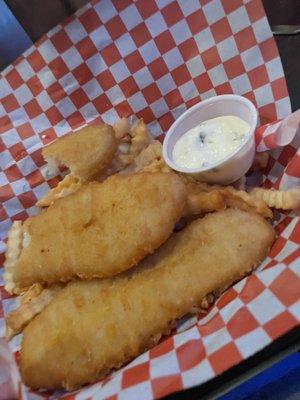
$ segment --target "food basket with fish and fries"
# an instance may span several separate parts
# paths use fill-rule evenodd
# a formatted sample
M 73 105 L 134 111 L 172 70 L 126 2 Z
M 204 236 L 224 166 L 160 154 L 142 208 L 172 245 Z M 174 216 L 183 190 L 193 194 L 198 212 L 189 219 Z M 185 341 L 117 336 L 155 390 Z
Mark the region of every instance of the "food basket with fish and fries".
M 290 102 L 279 55 L 260 1 L 128 1 L 104 0 L 90 2 L 69 19 L 53 29 L 0 74 L 0 144 L 1 214 L 0 225 L 1 275 L 0 362 L 2 398 L 43 399 L 154 399 L 207 382 L 250 357 L 300 324 L 300 185 L 299 132 L 300 110 L 291 114 Z M 224 162 L 205 164 L 212 154 L 241 160 L 246 141 L 253 144 L 246 158 L 249 166 L 236 178 L 219 181 L 175 167 L 166 157 L 164 135 L 183 129 L 185 117 L 193 119 L 193 113 L 214 102 L 218 95 L 218 116 L 205 111 L 201 123 L 203 166 L 217 174 L 226 167 Z M 244 104 L 251 104 L 256 119 L 252 121 L 252 136 L 238 136 L 239 128 L 225 141 L 227 127 L 246 125 L 247 121 L 228 114 L 227 99 L 238 99 L 240 94 L 241 116 L 245 113 Z M 189 157 L 185 158 L 183 148 L 177 153 L 190 163 L 194 148 L 190 147 L 194 132 L 183 145 Z M 218 137 L 214 117 L 223 124 Z

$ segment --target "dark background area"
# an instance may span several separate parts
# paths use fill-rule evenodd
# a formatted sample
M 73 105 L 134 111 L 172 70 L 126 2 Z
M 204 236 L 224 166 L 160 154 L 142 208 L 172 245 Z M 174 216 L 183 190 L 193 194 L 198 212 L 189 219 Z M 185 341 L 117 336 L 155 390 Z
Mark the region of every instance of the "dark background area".
M 35 42 L 45 33 L 85 4 L 88 0 L 0 0 L 0 28 L 3 24 L 4 13 L 1 9 L 1 3 L 9 8 L 20 24 L 19 29 L 14 29 L 10 35 L 11 40 L 8 44 L 4 36 L 6 30 L 0 29 L 0 69 L 14 60 L 16 52 L 18 55 L 27 48 L 30 41 Z M 285 73 L 288 87 L 292 103 L 293 110 L 300 108 L 300 34 L 287 36 L 275 36 Z M 276 25 L 288 24 L 293 25 L 300 25 L 300 0 L 262 0 L 271 26 Z M 20 43 L 21 39 L 20 30 L 24 30 L 28 36 L 24 39 L 24 43 Z M 2 55 L 6 53 L 12 53 L 7 57 Z M 1 34 L 3 43 L 1 48 Z

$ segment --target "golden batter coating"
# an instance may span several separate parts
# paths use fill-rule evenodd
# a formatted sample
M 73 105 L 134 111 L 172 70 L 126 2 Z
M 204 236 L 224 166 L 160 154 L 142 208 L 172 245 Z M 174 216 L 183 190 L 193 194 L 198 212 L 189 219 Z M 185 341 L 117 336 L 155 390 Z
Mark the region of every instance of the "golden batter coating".
M 88 180 L 98 176 L 105 170 L 113 158 L 116 151 L 118 143 L 112 127 L 103 123 L 102 125 L 88 126 L 76 132 L 60 138 L 43 148 L 42 153 L 45 160 L 51 165 L 57 166 L 63 164 L 70 168 L 71 173 L 76 177 Z
M 97 381 L 113 368 L 117 368 L 156 343 L 162 335 L 168 332 L 171 322 L 183 316 L 202 304 L 206 295 L 228 286 L 249 272 L 263 260 L 274 239 L 274 229 L 260 216 L 254 213 L 229 209 L 208 215 L 195 221 L 182 231 L 174 235 L 157 251 L 138 267 L 114 279 L 71 282 L 62 289 L 47 307 L 25 328 L 21 354 L 21 370 L 23 381 L 32 388 L 59 388 L 74 389 L 84 384 Z
M 186 199 L 186 189 L 180 178 L 173 174 L 145 172 L 126 176 L 116 175 L 109 178 L 104 183 L 92 182 L 85 185 L 75 193 L 58 200 L 39 215 L 27 219 L 21 227 L 23 237 L 22 248 L 18 250 L 18 254 L 9 265 L 10 288 L 14 290 L 24 289 L 35 283 L 48 283 L 65 282 L 78 277 L 85 279 L 112 276 L 131 267 L 166 241 L 171 234 L 175 224 L 182 214 Z

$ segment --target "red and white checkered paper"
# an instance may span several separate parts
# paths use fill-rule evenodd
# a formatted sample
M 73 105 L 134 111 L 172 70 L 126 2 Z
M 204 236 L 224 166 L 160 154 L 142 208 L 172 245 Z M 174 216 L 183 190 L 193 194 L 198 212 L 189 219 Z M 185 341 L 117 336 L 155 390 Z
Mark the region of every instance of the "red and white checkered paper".
M 160 137 L 184 110 L 199 101 L 217 94 L 232 93 L 241 94 L 253 101 L 258 109 L 262 126 L 256 133 L 258 151 L 272 149 L 269 163 L 264 173 L 263 180 L 265 186 L 286 188 L 300 184 L 299 124 L 299 112 L 290 115 L 290 104 L 279 55 L 260 0 L 188 0 L 104 0 L 91 2 L 74 16 L 51 31 L 26 52 L 0 75 L 0 240 L 0 251 L 5 252 L 4 242 L 12 220 L 25 218 L 36 213 L 35 201 L 59 181 L 60 177 L 47 176 L 40 150 L 43 145 L 85 124 L 103 120 L 108 123 L 116 121 L 120 117 L 133 115 L 144 118 L 154 136 Z M 259 271 L 237 284 L 223 295 L 207 316 L 181 321 L 175 333 L 161 343 L 103 381 L 73 394 L 63 395 L 69 399 L 152 399 L 205 382 L 258 351 L 300 322 L 300 219 L 292 214 L 281 214 L 276 227 L 278 238 Z M 5 324 L 4 317 L 17 304 L 0 285 L 0 336 L 4 334 Z M 59 398 L 63 393 L 34 393 L 20 385 L 18 389 L 22 399 Z M 9 343 L 18 360 L 20 335 Z M 16 387 L 14 380 L 11 386 L 1 380 L 0 391 L 5 387 Z M 3 370 L 0 357 L 0 378 Z

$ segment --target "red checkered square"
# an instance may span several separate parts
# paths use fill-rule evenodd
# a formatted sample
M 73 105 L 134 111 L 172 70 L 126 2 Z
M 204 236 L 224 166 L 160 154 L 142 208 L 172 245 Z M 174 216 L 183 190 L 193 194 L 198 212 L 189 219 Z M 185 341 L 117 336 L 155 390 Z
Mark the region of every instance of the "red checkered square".
M 248 2 L 249 3 L 245 4 L 246 10 L 251 23 L 253 23 L 259 20 L 264 17 L 265 17 L 265 13 L 263 8 L 262 3 Z
M 67 117 L 67 121 L 69 124 L 72 130 L 74 130 L 81 126 L 85 123 L 85 120 L 82 115 L 79 111 L 75 111 L 75 112 Z
M 233 317 L 229 320 L 226 326 L 230 333 L 233 338 L 235 339 L 242 336 L 255 329 L 259 327 L 259 323 L 245 306 L 237 311 L 236 312 Z
M 132 4 L 131 0 L 113 0 L 113 4 L 119 13 L 126 8 Z
M 120 53 L 114 43 L 111 44 L 100 51 L 101 55 L 103 58 L 105 62 L 108 67 L 114 64 L 122 58 Z
M 43 87 L 39 79 L 35 74 L 34 76 L 29 79 L 26 83 L 27 86 L 30 90 L 32 92 L 33 96 L 36 96 L 43 91 L 44 88 Z
M 114 41 L 119 37 L 123 35 L 127 31 L 125 26 L 122 20 L 119 15 L 116 15 L 115 17 L 110 20 L 106 23 L 106 28 L 110 35 L 113 41 Z
M 146 19 L 158 11 L 158 7 L 155 1 L 156 0 L 137 0 L 135 4 L 139 12 L 143 19 Z
M 270 38 L 260 43 L 260 50 L 262 55 L 265 62 L 267 62 L 274 59 L 278 56 L 278 52 L 276 44 L 273 38 Z
M 56 49 L 59 53 L 62 53 L 69 49 L 72 45 L 72 43 L 69 37 L 66 32 L 62 29 L 61 29 L 51 37 L 51 40 Z
M 82 24 L 87 32 L 90 33 L 96 29 L 100 26 L 101 26 L 101 21 L 98 15 L 94 9 L 92 8 L 90 8 L 82 14 L 79 18 L 79 20 Z
M 194 57 L 198 55 L 199 50 L 194 38 L 190 38 L 179 45 L 178 47 L 183 58 L 185 62 L 186 62 Z
M 214 370 L 217 374 L 221 374 L 224 370 L 228 369 L 228 363 L 232 366 L 241 362 L 242 361 L 242 357 L 234 342 L 230 342 L 209 356 L 208 357 L 211 364 Z
M 228 60 L 223 63 L 223 66 L 229 79 L 232 79 L 236 77 L 245 73 L 245 68 L 241 58 L 240 55 L 238 55 Z
M 249 276 L 243 289 L 240 294 L 239 298 L 246 304 L 250 302 L 263 292 L 265 289 L 265 285 L 260 281 L 256 275 L 253 275 Z
M 232 31 L 229 23 L 227 17 L 224 17 L 216 22 L 210 26 L 210 29 L 213 35 L 215 42 L 217 43 L 231 36 L 232 36 Z
M 128 78 L 119 83 L 119 86 L 123 93 L 125 97 L 125 98 L 129 98 L 131 96 L 135 93 L 139 91 L 139 87 L 138 87 L 136 82 L 132 76 L 129 76 Z
M 198 10 L 186 17 L 186 20 L 188 24 L 190 30 L 193 35 L 195 35 L 200 32 L 200 31 L 205 29 L 208 25 L 207 21 L 202 10 L 203 9 L 200 9 Z
M 99 74 L 96 78 L 99 84 L 104 91 L 106 91 L 116 85 L 116 82 L 112 74 L 109 70 L 105 70 L 103 73 Z
M 296 319 L 287 311 L 285 311 L 280 314 L 271 320 L 264 324 L 264 329 L 272 339 L 273 340 L 277 339 L 279 336 L 283 335 L 286 331 L 291 329 L 298 324 Z
M 286 83 L 284 78 L 280 78 L 272 82 L 271 83 L 272 89 L 274 97 L 275 100 L 279 100 L 285 97 L 286 97 L 287 91 Z
M 37 72 L 39 71 L 46 66 L 46 63 L 44 59 L 38 50 L 34 50 L 31 54 L 27 56 L 27 60 L 34 71 Z
M 13 182 L 22 178 L 23 177 L 19 169 L 16 164 L 13 164 L 5 170 L 5 173 L 7 178 L 9 182 Z
M 45 115 L 46 115 L 50 123 L 54 126 L 59 123 L 59 122 L 63 120 L 63 117 L 60 112 L 57 108 L 56 106 L 52 106 L 52 107 L 45 111 Z
M 135 51 L 124 58 L 124 60 L 129 70 L 132 74 L 143 68 L 146 64 L 138 50 Z
M 89 37 L 85 37 L 75 45 L 75 46 L 83 60 L 87 60 L 88 59 L 92 56 L 97 53 L 97 49 L 92 41 Z
M 198 88 L 199 92 L 202 93 L 206 92 L 212 88 L 213 86 L 213 85 L 209 76 L 206 72 L 193 79 L 195 84 Z
M 11 186 L 9 184 L 5 184 L 7 185 L 0 186 L 0 197 L 1 203 L 10 199 L 13 197 L 14 197 L 14 191 L 13 193 Z
M 30 119 L 34 118 L 39 115 L 43 112 L 39 104 L 36 100 L 37 99 L 32 99 L 32 100 L 25 104 L 24 107 L 25 110 L 27 114 Z
M 170 32 L 171 31 L 165 31 L 163 32 L 155 38 L 155 43 L 157 47 L 161 54 L 163 54 L 167 52 L 176 46 L 176 44 Z
M 6 114 L 5 116 L 1 117 L 0 118 L 0 134 L 5 132 L 11 129 L 12 129 L 13 126 L 10 119 Z
M 26 179 L 29 184 L 31 188 L 33 188 L 37 186 L 42 183 L 43 183 L 44 179 L 44 178 L 40 171 L 38 170 L 36 170 L 26 176 Z
M 205 337 L 216 331 L 221 330 L 219 329 L 224 328 L 225 324 L 220 314 L 218 313 L 217 313 L 210 319 L 209 319 L 208 323 L 203 324 L 199 324 L 198 327 L 200 333 L 202 337 Z
M 289 269 L 287 267 L 272 283 L 269 288 L 281 302 L 283 304 L 287 307 L 298 301 L 299 299 L 300 278 Z M 288 288 L 288 290 L 285 289 Z
M 226 13 L 227 14 L 228 14 L 234 11 L 240 7 L 243 6 L 244 3 L 243 0 L 231 0 L 230 2 L 226 1 L 222 2 L 222 5 Z
M 122 375 L 122 389 L 124 389 L 148 380 L 150 378 L 149 371 L 149 364 L 147 361 L 146 363 L 140 364 L 125 370 Z
M 286 168 L 286 173 L 291 176 L 296 177 L 298 176 L 300 161 L 300 156 L 299 154 L 295 154 L 292 160 L 290 160 Z M 285 163 L 284 165 L 286 165 Z
M 174 69 L 171 73 L 173 79 L 177 86 L 179 86 L 189 81 L 191 78 L 190 74 L 185 64 L 182 65 Z
M 235 34 L 234 39 L 235 37 L 236 44 L 238 48 L 240 53 L 256 45 L 256 41 L 253 30 L 251 26 L 250 26 Z
M 178 89 L 174 89 L 174 90 L 165 95 L 164 98 L 166 102 L 169 107 L 169 109 L 172 109 L 181 104 L 183 100 L 179 90 Z
M 204 346 L 202 340 L 190 340 L 177 348 L 176 351 L 177 356 L 179 365 L 181 371 L 186 371 L 194 367 L 202 361 L 205 357 L 205 351 Z
M 181 9 L 179 5 L 175 0 L 161 10 L 161 12 L 168 27 L 172 26 L 178 22 L 183 19 L 183 14 Z
M 180 391 L 183 387 L 182 383 L 182 379 L 180 375 L 178 374 L 176 375 L 172 375 L 159 378 L 155 378 L 151 380 L 151 382 L 154 398 L 160 398 L 165 396 L 170 393 Z
M 16 128 L 20 137 L 22 140 L 26 139 L 35 135 L 35 133 L 30 123 L 29 124 L 28 122 L 21 125 L 20 125 Z
M 59 82 L 55 82 L 47 88 L 47 92 L 53 102 L 56 103 L 62 99 L 66 96 L 66 94 L 63 88 Z
M 12 69 L 6 76 L 6 79 L 9 83 L 12 88 L 14 90 L 21 86 L 24 82 L 24 81 L 16 69 Z
M 202 60 L 206 70 L 208 70 L 216 66 L 217 65 L 221 64 L 221 59 L 216 47 L 213 47 L 207 50 L 202 53 Z
M 9 113 L 19 108 L 19 105 L 14 95 L 13 94 L 9 94 L 1 99 L 1 102 L 6 112 Z
M 155 81 L 164 75 L 169 72 L 168 68 L 165 62 L 162 58 L 159 58 L 155 60 L 148 65 L 148 68 Z
M 112 108 L 112 105 L 109 99 L 105 93 L 102 94 L 93 100 L 93 103 L 99 113 L 103 113 L 107 111 L 111 108 Z
M 150 358 L 153 359 L 160 356 L 165 354 L 173 350 L 174 349 L 174 345 L 173 338 L 171 337 L 169 337 L 151 349 L 149 353 L 150 354 Z
M 48 64 L 53 74 L 57 80 L 58 80 L 68 73 L 69 71 L 68 67 L 60 56 L 59 56 Z
M 86 83 L 92 79 L 93 77 L 93 76 L 90 70 L 86 64 L 81 64 L 73 70 L 72 69 L 72 73 L 77 80 L 80 85 L 82 85 Z
M 263 65 L 260 66 L 248 72 L 248 76 L 251 83 L 251 86 L 255 89 L 264 85 L 269 82 L 268 76 L 267 74 L 266 67 Z
M 131 30 L 130 32 L 131 36 L 137 47 L 139 47 L 143 45 L 147 42 L 151 40 L 151 35 L 145 23 L 143 22 L 142 22 Z
M 79 109 L 80 108 L 87 104 L 89 101 L 89 99 L 85 92 L 84 93 L 83 89 L 79 88 L 70 94 L 70 98 L 75 106 Z
M 161 97 L 161 94 L 156 84 L 154 83 L 141 90 L 148 104 L 151 104 L 157 100 Z
M 23 157 L 27 155 L 27 153 L 24 147 L 23 143 L 19 142 L 10 147 L 9 150 L 11 154 L 16 161 L 18 161 L 23 158 Z
M 28 208 L 33 206 L 36 204 L 37 200 L 37 199 L 33 192 L 31 191 L 27 192 L 18 195 L 19 202 L 20 201 L 24 208 Z

